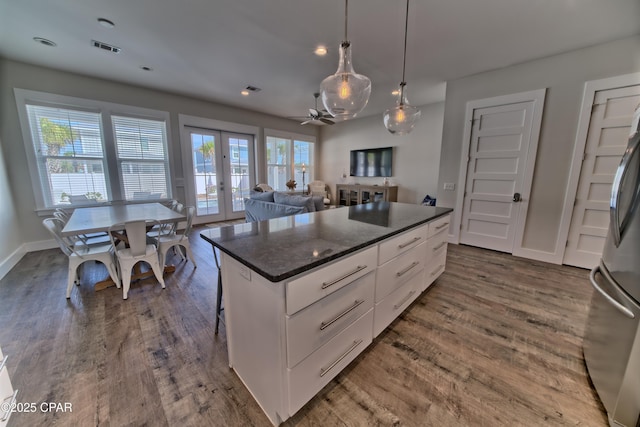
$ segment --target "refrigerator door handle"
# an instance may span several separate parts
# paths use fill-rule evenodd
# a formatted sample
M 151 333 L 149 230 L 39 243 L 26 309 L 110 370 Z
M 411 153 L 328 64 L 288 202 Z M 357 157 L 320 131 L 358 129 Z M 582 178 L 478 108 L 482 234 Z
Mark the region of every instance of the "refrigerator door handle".
M 635 143 L 627 148 L 618 167 L 613 181 L 610 205 L 610 229 L 613 242 L 616 247 L 619 247 L 621 240 L 621 234 L 622 222 L 620 218 L 620 213 L 618 208 L 618 204 L 622 189 L 621 185 L 628 170 L 629 164 L 640 144 L 640 138 L 636 138 Z
M 619 311 L 627 317 L 632 319 L 636 318 L 635 317 L 634 313 L 626 307 L 617 301 L 610 295 L 604 290 L 600 287 L 595 278 L 596 274 L 599 272 L 614 286 L 618 286 L 614 279 L 610 275 L 606 269 L 607 268 L 602 268 L 602 264 L 592 269 L 590 275 L 590 281 L 593 287 L 611 304 Z

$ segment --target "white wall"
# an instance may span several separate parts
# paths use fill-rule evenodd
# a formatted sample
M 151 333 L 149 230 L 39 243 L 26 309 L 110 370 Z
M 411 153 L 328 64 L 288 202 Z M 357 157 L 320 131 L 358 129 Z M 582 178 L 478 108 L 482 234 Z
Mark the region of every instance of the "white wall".
M 404 136 L 395 136 L 390 134 L 383 125 L 382 114 L 338 123 L 332 126 L 323 126 L 321 130 L 320 165 L 316 179 L 324 180 L 331 187 L 332 203 L 335 203 L 335 184 L 342 182 L 383 185 L 383 178 L 365 178 L 347 177 L 343 182 L 341 178 L 343 171 L 349 174 L 349 152 L 354 149 L 394 146 L 394 151 L 392 176 L 390 180 L 391 185 L 398 185 L 398 201 L 408 203 L 420 203 L 426 194 L 436 196 L 444 111 L 444 102 L 420 106 L 422 116 L 411 133 Z
M 178 113 L 259 127 L 257 138 L 259 149 L 263 140 L 263 129 L 268 128 L 317 136 L 319 132 L 316 126 L 302 127 L 295 121 L 182 96 L 36 66 L 18 62 L 0 59 L 0 137 L 2 141 L 2 152 L 6 165 L 6 172 L 0 164 L 0 194 L 13 194 L 13 205 L 4 196 L 0 209 L 3 231 L 10 236 L 3 236 L 0 254 L 0 265 L 15 248 L 25 244 L 32 248 L 38 246 L 38 242 L 51 240 L 41 223 L 42 218 L 35 210 L 35 203 L 17 111 L 13 89 L 18 88 L 129 105 L 166 111 L 170 113 L 170 120 L 172 145 L 170 149 L 172 170 L 175 187 L 174 196 L 184 201 L 183 173 L 179 134 Z M 19 212 L 17 219 L 15 212 Z
M 522 247 L 533 254 L 540 253 L 542 258 L 561 263 L 565 242 L 556 242 L 559 229 L 580 110 L 585 82 L 640 71 L 640 35 L 520 64 L 448 82 L 446 94 L 442 147 L 438 188 L 442 189 L 445 182 L 457 182 L 460 162 L 466 104 L 468 101 L 532 90 L 547 88 L 546 97 L 531 196 Z M 439 190 L 438 195 L 438 206 L 455 207 L 456 191 Z M 456 190 L 464 188 L 464 183 L 457 183 Z

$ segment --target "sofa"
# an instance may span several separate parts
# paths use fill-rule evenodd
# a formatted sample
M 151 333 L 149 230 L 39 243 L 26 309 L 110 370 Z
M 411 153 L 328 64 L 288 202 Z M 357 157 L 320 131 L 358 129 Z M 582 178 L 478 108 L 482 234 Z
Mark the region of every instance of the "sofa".
M 252 222 L 316 211 L 324 209 L 324 201 L 322 196 L 312 196 L 295 194 L 291 194 L 275 191 L 265 191 L 267 192 L 252 191 L 249 198 L 244 198 L 245 214 L 245 218 L 247 222 Z

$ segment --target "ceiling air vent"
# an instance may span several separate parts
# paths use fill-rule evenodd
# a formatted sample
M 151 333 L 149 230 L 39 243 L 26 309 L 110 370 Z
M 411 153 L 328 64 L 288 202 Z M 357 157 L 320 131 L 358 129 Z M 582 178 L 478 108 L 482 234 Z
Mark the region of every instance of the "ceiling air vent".
M 101 42 L 94 40 L 91 41 L 92 45 L 97 48 L 114 53 L 116 53 L 116 54 L 121 52 L 121 48 Z

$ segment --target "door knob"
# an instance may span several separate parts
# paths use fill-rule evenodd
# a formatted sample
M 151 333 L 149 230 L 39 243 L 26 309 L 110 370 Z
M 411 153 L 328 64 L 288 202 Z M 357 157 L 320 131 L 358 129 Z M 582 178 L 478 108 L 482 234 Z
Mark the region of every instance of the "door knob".
M 520 193 L 516 193 L 518 192 L 514 193 L 513 198 L 513 202 L 519 202 L 521 201 L 521 197 Z

